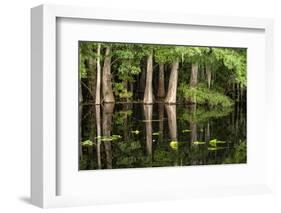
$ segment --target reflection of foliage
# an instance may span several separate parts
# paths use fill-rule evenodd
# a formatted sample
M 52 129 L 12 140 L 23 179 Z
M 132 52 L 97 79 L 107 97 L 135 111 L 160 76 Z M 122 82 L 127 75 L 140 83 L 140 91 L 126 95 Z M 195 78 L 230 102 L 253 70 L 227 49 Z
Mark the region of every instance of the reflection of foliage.
M 240 142 L 239 144 L 235 144 L 234 148 L 234 152 L 227 157 L 224 161 L 224 163 L 246 163 L 247 155 L 247 150 L 246 152 L 247 147 L 246 145 L 246 141 L 242 141 L 244 142 Z
M 125 111 L 121 111 L 114 113 L 114 121 L 116 125 L 118 125 L 123 124 L 126 118 L 132 114 L 132 110 L 129 110 Z
M 203 105 L 207 104 L 210 106 L 217 106 L 228 107 L 233 105 L 233 101 L 228 97 L 224 95 L 220 92 L 215 90 L 210 90 L 205 86 L 203 84 L 199 84 L 196 88 L 194 87 L 190 87 L 186 84 L 181 84 L 178 89 L 178 95 L 185 100 L 187 100 L 191 98 L 196 101 L 197 104 Z
M 231 107 L 227 107 L 223 108 L 215 108 L 208 110 L 204 108 L 197 108 L 196 111 L 193 111 L 186 108 L 181 112 L 178 114 L 180 115 L 179 117 L 181 120 L 195 122 L 202 122 L 207 120 L 210 118 L 218 118 L 226 116 L 233 111 L 233 108 Z
M 118 143 L 118 146 L 122 152 L 130 153 L 133 150 L 140 149 L 141 147 L 141 145 L 139 141 L 133 141 L 131 142 L 124 142 Z

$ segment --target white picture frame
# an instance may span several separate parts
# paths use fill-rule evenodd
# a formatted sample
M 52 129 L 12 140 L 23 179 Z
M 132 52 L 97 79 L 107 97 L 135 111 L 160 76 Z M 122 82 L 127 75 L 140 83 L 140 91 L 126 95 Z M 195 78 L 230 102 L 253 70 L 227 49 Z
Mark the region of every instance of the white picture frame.
M 143 11 L 124 11 L 105 8 L 90 8 L 66 6 L 42 5 L 31 9 L 31 31 L 32 77 L 31 130 L 32 147 L 31 148 L 31 197 L 32 203 L 43 208 L 69 206 L 98 204 L 100 203 L 133 202 L 147 200 L 159 200 L 185 198 L 197 196 L 205 196 L 262 193 L 270 191 L 270 180 L 271 176 L 268 158 L 268 152 L 264 152 L 262 161 L 265 161 L 263 168 L 256 168 L 256 174 L 264 174 L 263 178 L 257 178 L 257 181 L 252 184 L 246 181 L 241 181 L 229 186 L 227 182 L 217 185 L 213 185 L 200 187 L 200 183 L 193 182 L 197 174 L 194 169 L 189 171 L 194 173 L 192 181 L 193 187 L 188 186 L 180 188 L 176 185 L 171 184 L 164 190 L 159 190 L 159 187 L 164 186 L 164 183 L 159 183 L 158 187 L 151 188 L 153 192 L 145 192 L 135 195 L 133 193 L 133 189 L 121 192 L 113 193 L 112 197 L 104 195 L 96 196 L 94 195 L 90 196 L 82 191 L 80 194 L 58 195 L 59 175 L 61 168 L 58 164 L 59 154 L 57 141 L 58 137 L 57 124 L 58 111 L 57 88 L 60 83 L 57 79 L 57 54 L 58 44 L 57 38 L 58 20 L 61 18 L 71 20 L 75 19 L 80 20 L 118 21 L 119 25 L 129 22 L 133 23 L 152 24 L 170 27 L 177 26 L 198 26 L 204 28 L 214 28 L 226 29 L 231 32 L 233 30 L 256 30 L 263 33 L 262 41 L 264 41 L 264 66 L 261 70 L 261 76 L 265 76 L 265 79 L 257 77 L 257 82 L 264 81 L 264 86 L 259 90 L 262 92 L 265 102 L 255 111 L 263 114 L 265 105 L 270 108 L 272 101 L 270 93 L 273 87 L 271 81 L 274 77 L 273 72 L 273 21 L 269 19 L 243 18 L 237 17 L 223 17 L 196 15 L 180 14 L 166 14 Z M 149 174 L 152 178 L 161 175 L 163 171 L 157 169 L 148 173 L 141 169 L 133 172 L 127 172 L 128 175 L 145 175 Z M 266 129 L 270 129 L 270 121 L 273 115 L 269 113 L 262 118 L 266 125 Z M 267 131 L 260 132 L 265 139 L 266 143 L 264 146 L 268 148 Z M 179 170 L 167 168 L 167 171 L 178 175 Z M 240 172 L 247 171 L 247 168 L 237 167 L 235 171 Z M 114 173 L 113 171 L 106 171 L 107 178 Z M 210 172 L 205 169 L 201 172 Z M 254 106 L 255 100 L 250 105 Z M 115 175 L 121 175 L 114 171 Z M 257 125 L 256 130 L 260 130 Z M 183 172 L 186 168 L 181 168 Z M 228 170 L 232 169 L 228 166 Z M 122 196 L 118 195 L 122 192 Z

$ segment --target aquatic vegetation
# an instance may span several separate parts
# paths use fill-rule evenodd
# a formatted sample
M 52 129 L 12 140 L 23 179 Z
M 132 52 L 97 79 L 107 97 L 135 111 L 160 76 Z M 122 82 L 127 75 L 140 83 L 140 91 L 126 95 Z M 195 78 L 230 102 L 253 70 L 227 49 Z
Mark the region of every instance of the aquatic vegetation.
M 137 135 L 141 132 L 139 130 L 134 130 L 130 132 L 133 134 Z
M 183 131 L 182 129 L 182 133 L 188 133 L 192 131 L 188 129 L 184 129 Z
M 170 147 L 174 150 L 178 150 L 178 141 L 171 141 L 169 145 L 170 145 Z
M 81 142 L 81 145 L 84 146 L 93 146 L 95 143 L 90 140 L 86 140 L 86 141 Z
M 216 146 L 218 145 L 216 144 L 223 144 L 227 142 L 225 141 L 220 141 L 216 139 L 213 139 L 209 141 L 209 143 L 210 145 L 215 147 Z
M 207 143 L 203 141 L 202 141 L 194 141 L 193 144 L 198 145 L 202 145 Z
M 208 147 L 208 151 L 216 151 L 221 149 L 225 149 L 222 147 Z
M 159 136 L 160 134 L 160 132 L 155 132 L 151 134 L 154 136 Z
M 113 135 L 111 136 L 100 136 L 96 137 L 97 140 L 104 141 L 114 141 L 122 138 L 122 136 L 118 135 Z

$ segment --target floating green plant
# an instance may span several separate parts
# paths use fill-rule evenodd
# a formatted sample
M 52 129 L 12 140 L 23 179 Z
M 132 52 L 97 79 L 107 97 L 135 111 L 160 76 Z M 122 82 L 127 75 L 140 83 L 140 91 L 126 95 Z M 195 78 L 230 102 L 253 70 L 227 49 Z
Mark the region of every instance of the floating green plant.
M 110 136 L 98 136 L 95 138 L 101 141 L 114 141 L 122 138 L 122 136 L 118 135 L 114 135 Z
M 170 147 L 174 150 L 178 150 L 178 141 L 171 141 L 170 143 Z
M 208 151 L 216 151 L 221 149 L 225 149 L 222 147 L 208 147 Z
M 223 144 L 227 142 L 223 141 L 220 141 L 216 139 L 213 139 L 209 141 L 209 144 L 214 147 L 218 146 L 216 145 L 219 144 Z
M 197 145 L 201 145 L 206 144 L 206 142 L 200 141 L 194 141 L 193 144 Z
M 93 146 L 94 144 L 91 140 L 87 140 L 80 143 L 82 144 L 80 145 L 85 146 Z
M 151 134 L 154 136 L 159 136 L 160 134 L 160 132 L 155 132 Z
M 192 131 L 188 129 L 184 129 L 183 131 L 182 129 L 182 133 L 188 133 Z
M 141 132 L 139 130 L 134 130 L 130 132 L 133 134 L 139 135 L 138 134 Z

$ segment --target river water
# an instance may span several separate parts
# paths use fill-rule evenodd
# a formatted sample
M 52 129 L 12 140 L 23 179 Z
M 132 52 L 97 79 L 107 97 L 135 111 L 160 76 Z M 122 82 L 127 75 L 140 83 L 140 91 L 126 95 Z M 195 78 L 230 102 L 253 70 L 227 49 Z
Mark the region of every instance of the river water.
M 98 105 L 86 104 L 81 107 L 80 126 L 79 157 L 80 170 L 112 169 L 123 168 L 166 167 L 177 166 L 227 164 L 246 163 L 246 107 L 242 107 L 237 104 L 230 108 L 223 108 L 209 109 L 202 107 L 190 106 L 182 104 L 172 105 L 166 105 L 162 103 L 156 103 L 152 105 L 136 104 L 108 104 Z

